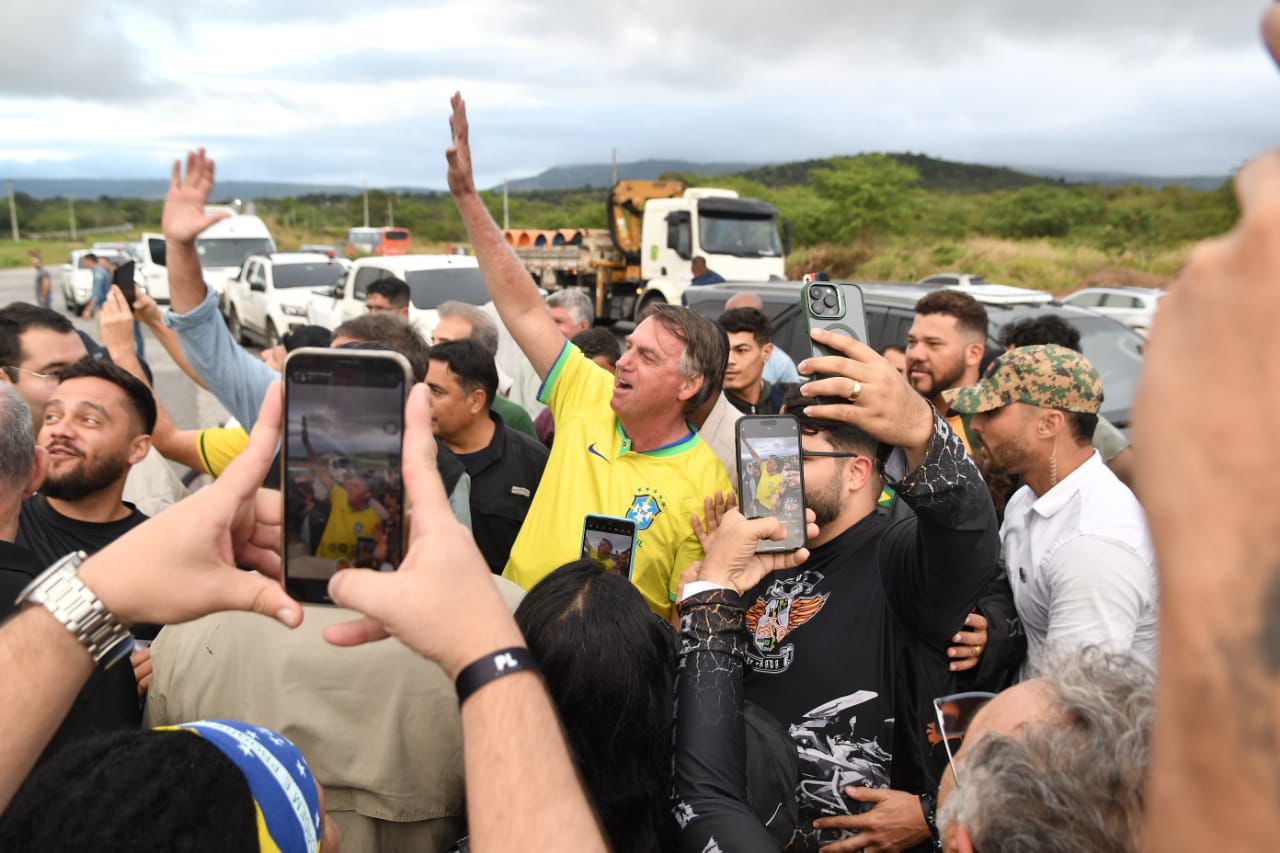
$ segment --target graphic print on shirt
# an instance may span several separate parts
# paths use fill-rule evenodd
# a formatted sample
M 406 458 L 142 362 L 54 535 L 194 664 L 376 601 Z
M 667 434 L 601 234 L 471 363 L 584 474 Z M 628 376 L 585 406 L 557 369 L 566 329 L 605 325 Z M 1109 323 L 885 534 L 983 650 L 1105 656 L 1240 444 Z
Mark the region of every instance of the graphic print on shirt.
M 758 672 L 772 674 L 785 672 L 791 665 L 795 653 L 793 644 L 783 644 L 784 639 L 811 619 L 822 609 L 831 593 L 813 594 L 815 588 L 825 575 L 816 571 L 806 571 L 792 578 L 776 580 L 753 604 L 747 614 L 747 624 L 752 636 L 754 649 L 747 649 L 747 663 Z
M 652 494 L 637 494 L 625 514 L 625 518 L 635 522 L 637 531 L 647 530 L 662 510 L 658 501 Z
M 789 734 L 795 742 L 800 760 L 800 779 L 797 798 L 802 817 L 812 818 L 823 815 L 861 813 L 871 805 L 849 800 L 843 791 L 848 786 L 882 788 L 889 788 L 892 753 L 875 737 L 855 737 L 858 721 L 857 707 L 872 703 L 864 712 L 876 710 L 878 693 L 868 690 L 860 690 L 832 700 L 804 713 L 804 722 L 789 726 Z M 893 719 L 889 718 L 871 728 L 881 730 L 887 743 L 891 738 Z

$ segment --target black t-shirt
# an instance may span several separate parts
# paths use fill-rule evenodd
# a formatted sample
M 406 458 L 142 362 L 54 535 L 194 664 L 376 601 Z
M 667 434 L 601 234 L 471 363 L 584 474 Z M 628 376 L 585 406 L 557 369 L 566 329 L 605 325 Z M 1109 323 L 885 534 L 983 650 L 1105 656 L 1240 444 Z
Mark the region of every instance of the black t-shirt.
M 491 412 L 496 428 L 490 443 L 486 448 L 471 454 L 455 454 L 471 478 L 470 502 L 472 529 L 475 540 L 492 572 L 499 574 L 503 572 L 513 545 L 527 514 L 550 453 L 544 445 L 527 435 L 505 426 L 500 416 Z
M 71 742 L 97 733 L 136 727 L 140 724 L 141 718 L 136 682 L 128 659 L 123 659 L 109 670 L 95 668 L 41 757 L 42 763 Z M 0 623 L 14 613 L 16 597 L 47 565 L 22 546 L 0 541 Z
M 47 566 L 69 553 L 82 550 L 91 555 L 146 521 L 147 517 L 129 503 L 124 503 L 130 514 L 119 521 L 103 523 L 85 522 L 70 518 L 55 510 L 44 495 L 38 494 L 25 500 L 21 508 L 16 543 L 28 549 L 42 566 Z
M 745 695 L 788 727 L 800 756 L 799 808 L 802 824 L 820 816 L 855 813 L 865 808 L 843 795 L 847 786 L 889 787 L 918 794 L 935 789 L 941 768 L 927 736 L 933 698 L 956 690 L 945 652 L 949 641 L 998 569 L 999 543 L 991 500 L 961 442 L 940 423 L 925 463 L 895 488 L 916 509 L 916 517 L 895 521 L 876 511 L 812 552 L 803 566 L 770 575 L 748 595 Z

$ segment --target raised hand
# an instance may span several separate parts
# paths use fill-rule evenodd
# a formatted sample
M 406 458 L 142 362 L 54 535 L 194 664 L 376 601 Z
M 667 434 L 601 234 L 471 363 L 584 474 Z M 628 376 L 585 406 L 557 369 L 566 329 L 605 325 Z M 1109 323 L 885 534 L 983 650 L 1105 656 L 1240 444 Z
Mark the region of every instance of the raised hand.
M 188 152 L 184 175 L 180 161 L 174 161 L 170 186 L 166 196 L 162 216 L 162 230 L 167 241 L 189 244 L 194 243 L 197 236 L 214 223 L 230 216 L 229 212 L 206 213 L 204 208 L 214 184 L 215 162 L 207 157 L 204 147 L 195 152 Z
M 101 341 L 108 351 L 132 350 L 134 346 L 134 317 L 122 292 L 118 286 L 112 285 L 99 315 L 99 321 Z
M 156 326 L 163 325 L 163 320 L 159 307 L 153 298 L 139 287 L 136 291 L 136 297 L 133 304 L 133 315 L 138 321 L 150 326 Z
M 718 491 L 712 496 L 707 496 L 704 500 L 705 521 L 694 512 L 691 517 L 693 529 L 701 544 L 705 553 L 714 539 L 714 535 L 727 511 L 737 506 L 737 497 L 735 492 L 729 490 L 728 494 Z
M 450 190 L 456 196 L 474 194 L 476 190 L 474 180 L 469 142 L 469 130 L 465 102 L 458 91 L 451 98 L 452 113 L 450 119 L 452 143 L 445 153 L 448 164 L 447 180 Z
M 404 458 L 424 461 L 403 469 L 404 487 L 414 508 L 410 545 L 398 571 L 385 573 L 353 568 L 337 573 L 330 582 L 329 591 L 334 603 L 366 614 L 364 619 L 326 627 L 324 637 L 334 645 L 356 645 L 393 636 L 414 650 L 438 662 L 450 678 L 479 657 L 500 648 L 523 645 L 522 638 L 469 531 L 454 518 L 436 464 L 436 446 L 431 431 L 431 413 L 426 386 L 419 384 L 412 389 L 405 410 Z

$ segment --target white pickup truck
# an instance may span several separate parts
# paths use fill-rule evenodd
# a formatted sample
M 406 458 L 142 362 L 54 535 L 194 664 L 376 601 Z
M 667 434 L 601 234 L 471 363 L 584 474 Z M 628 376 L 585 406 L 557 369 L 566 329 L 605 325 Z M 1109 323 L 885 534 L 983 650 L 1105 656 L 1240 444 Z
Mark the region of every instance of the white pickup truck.
M 225 211 L 233 215 L 212 225 L 197 238 L 196 245 L 206 282 L 222 295 L 228 281 L 239 274 L 245 261 L 250 255 L 274 253 L 276 247 L 269 230 L 263 221 L 255 215 L 238 213 L 235 208 L 223 206 L 206 206 L 206 212 Z M 148 293 L 160 304 L 169 303 L 169 285 L 165 259 L 165 242 L 162 234 L 148 233 L 142 235 L 142 281 Z
M 331 259 L 312 253 L 276 253 L 267 255 L 254 255 L 245 260 L 239 273 L 227 283 L 224 293 L 229 330 L 240 343 L 260 342 L 268 348 L 278 344 L 282 335 L 294 327 L 306 324 L 307 307 L 316 289 L 331 289 L 343 281 L 350 263 L 344 259 Z

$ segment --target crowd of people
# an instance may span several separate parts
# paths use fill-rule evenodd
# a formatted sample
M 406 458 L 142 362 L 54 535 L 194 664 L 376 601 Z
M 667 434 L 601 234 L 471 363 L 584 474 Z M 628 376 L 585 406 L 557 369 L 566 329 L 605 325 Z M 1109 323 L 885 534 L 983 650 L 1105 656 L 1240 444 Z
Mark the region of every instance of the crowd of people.
M 659 305 L 619 344 L 576 290 L 543 296 L 499 231 L 474 184 L 465 103 L 454 95 L 447 178 L 493 305 L 443 304 L 429 341 L 408 319 L 408 286 L 387 280 L 369 287 L 367 313 L 329 331 L 301 328 L 259 358 L 232 340 L 201 270 L 195 238 L 222 215 L 205 211 L 216 174 L 202 149 L 175 166 L 163 213 L 171 301 L 167 311 L 108 287 L 95 302 L 101 340 L 83 334 L 48 305 L 48 276 L 37 277 L 37 301 L 0 308 L 0 672 L 0 850 L 410 850 L 951 851 L 1269 849 L 1277 832 L 1275 591 L 1280 588 L 1272 398 L 1256 391 L 1277 369 L 1266 361 L 1245 376 L 1245 348 L 1280 319 L 1280 154 L 1263 155 L 1237 176 L 1241 224 L 1198 250 L 1159 310 L 1129 438 L 1098 415 L 1107 390 L 1071 327 L 1044 315 L 1002 330 L 1001 351 L 991 351 L 983 305 L 954 289 L 922 297 L 906 340 L 883 353 L 826 330 L 811 333 L 825 355 L 794 361 L 778 347 L 758 296 L 737 294 L 716 323 L 681 307 Z M 300 456 L 281 465 L 283 354 L 302 345 L 394 351 L 412 372 L 398 466 L 319 452 L 304 420 Z M 182 370 L 230 410 L 238 425 L 181 431 L 160 402 L 135 335 L 144 324 Z M 280 583 L 284 555 L 338 561 L 325 605 L 297 603 Z M 794 416 L 801 432 L 799 454 L 763 454 L 734 434 L 746 414 Z M 803 519 L 804 547 L 782 553 L 759 545 L 787 537 L 778 509 Z M 583 532 L 587 515 L 626 520 L 635 536 Z M 214 478 L 187 496 L 166 458 Z M 1273 55 L 1280 55 L 1280 9 L 1263 26 Z

